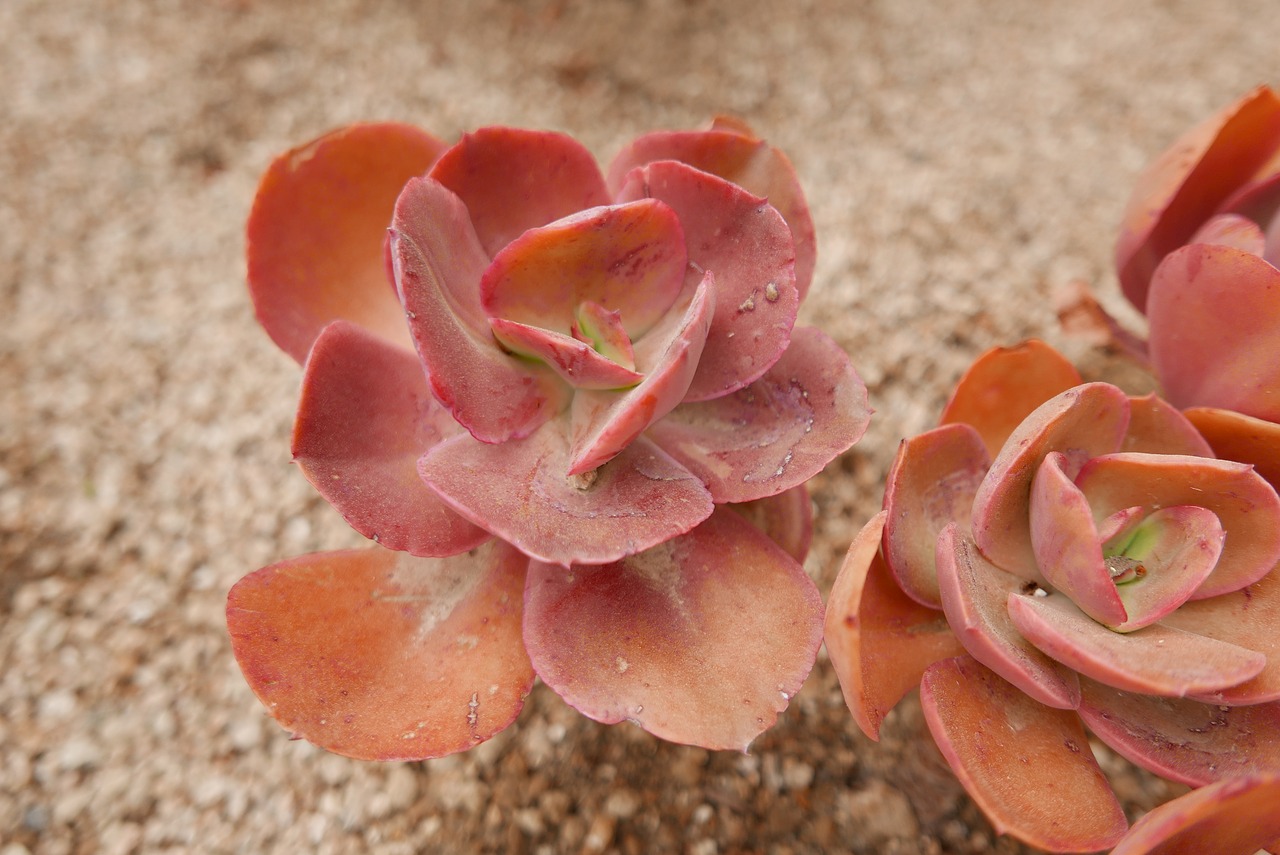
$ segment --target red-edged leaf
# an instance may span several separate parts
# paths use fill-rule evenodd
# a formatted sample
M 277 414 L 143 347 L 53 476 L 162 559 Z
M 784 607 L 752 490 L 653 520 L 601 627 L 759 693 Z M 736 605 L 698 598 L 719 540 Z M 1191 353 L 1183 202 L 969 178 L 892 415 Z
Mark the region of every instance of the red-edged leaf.
M 902 441 L 888 475 L 883 505 L 889 514 L 884 543 L 885 560 L 902 590 L 923 605 L 941 609 L 935 567 L 935 556 L 939 532 L 948 524 L 954 522 L 964 531 L 969 531 L 973 499 L 990 463 L 982 438 L 969 424 L 955 424 L 942 426 Z
M 666 314 L 683 290 L 688 257 L 680 221 L 671 208 L 651 198 L 630 203 L 589 209 L 525 232 L 498 252 L 481 279 L 481 302 L 488 315 L 571 335 L 582 303 L 587 300 L 619 313 L 622 325 L 633 340 L 646 332 Z
M 1123 292 L 1139 311 L 1146 308 L 1148 283 L 1155 268 L 1166 254 L 1187 242 L 1204 221 L 1216 212 L 1232 192 L 1249 181 L 1280 145 L 1280 100 L 1266 87 L 1260 87 L 1183 135 L 1139 176 L 1125 212 L 1115 254 Z
M 813 530 L 813 518 L 812 503 L 806 486 L 802 484 L 778 494 L 744 503 L 735 503 L 725 505 L 761 530 L 798 562 L 803 564 L 810 547 Z
M 1212 511 L 1192 506 L 1176 506 L 1161 509 L 1149 515 L 1138 525 L 1108 546 L 1120 550 L 1110 560 L 1121 575 L 1116 578 L 1115 589 L 1124 605 L 1128 619 L 1112 627 L 1124 633 L 1146 626 L 1164 618 L 1187 601 L 1213 571 L 1221 553 L 1224 537 L 1220 522 Z
M 944 528 L 937 540 L 937 565 L 941 602 L 949 624 L 969 654 L 1036 701 L 1054 708 L 1073 709 L 1079 705 L 1080 691 L 1076 673 L 1043 653 L 1021 635 L 1008 614 L 1007 603 L 1011 593 L 1024 590 L 1028 582 L 989 563 L 954 523 Z
M 921 685 L 921 704 L 930 731 L 954 773 L 999 833 L 1007 833 L 1033 846 L 1056 852 L 1084 852 L 1107 848 L 1119 840 L 1127 828 L 1124 813 L 1093 756 L 1079 718 L 1072 712 L 1040 705 L 967 655 L 937 662 L 926 671 Z
M 1198 699 L 1211 703 L 1235 705 L 1251 704 L 1280 700 L 1280 575 L 1280 571 L 1274 570 L 1261 580 L 1241 590 L 1207 599 L 1186 603 L 1162 620 L 1165 625 L 1241 646 L 1266 655 L 1267 663 L 1262 672 L 1251 680 Z
M 677 162 L 665 161 L 636 169 L 619 195 L 619 201 L 652 197 L 668 204 L 679 217 L 688 248 L 691 277 L 710 271 L 716 278 L 716 302 L 707 348 L 686 398 L 690 401 L 703 400 L 734 392 L 761 376 L 780 356 L 788 344 L 800 300 L 795 285 L 794 252 L 790 232 L 778 212 L 765 201 L 726 181 Z
M 559 421 L 544 426 L 528 438 L 490 445 L 462 435 L 438 444 L 419 461 L 419 473 L 455 510 L 536 559 L 561 565 L 609 563 L 689 531 L 713 511 L 712 499 L 699 480 L 647 439 L 639 438 L 608 463 L 583 476 L 569 476 L 570 453 Z
M 1179 697 L 1216 691 L 1242 683 L 1260 673 L 1266 663 L 1264 655 L 1232 644 L 1157 624 L 1127 633 L 1115 632 L 1093 621 L 1063 596 L 1054 594 L 1044 597 L 1010 593 L 1008 600 L 1009 615 L 1020 633 L 1049 656 L 1088 677 L 1115 688 L 1152 695 Z
M 1017 426 L 1039 406 L 1060 393 L 1082 382 L 1079 373 L 1068 360 L 1047 344 L 1033 339 L 1011 348 L 997 347 L 982 354 L 961 377 L 941 416 L 940 424 L 964 423 L 973 427 L 984 440 L 989 457 L 994 458 Z
M 431 396 L 420 361 L 410 350 L 389 344 L 369 331 L 345 321 L 335 321 L 320 334 L 307 360 L 293 436 L 293 454 L 308 479 L 357 531 L 389 548 L 419 555 L 444 556 L 466 551 L 489 539 L 489 534 L 456 514 L 423 483 L 417 472 L 417 459 L 434 445 L 462 430 Z
M 1253 465 L 1258 473 L 1280 491 L 1280 425 L 1227 410 L 1211 408 L 1190 408 L 1184 413 L 1207 440 L 1219 457 Z
M 434 396 L 480 441 L 500 442 L 527 434 L 564 406 L 570 390 L 548 369 L 508 355 L 498 347 L 480 303 L 479 282 L 488 261 L 460 199 L 439 183 L 427 178 L 410 180 L 397 202 L 393 221 L 392 250 L 396 279 L 416 347 L 426 367 Z
M 1195 786 L 1240 775 L 1266 771 L 1280 771 L 1280 703 L 1231 707 L 1201 703 L 1193 700 L 1151 696 L 1124 691 L 1082 679 L 1082 702 L 1079 712 L 1090 730 L 1111 748 L 1134 763 L 1162 777 Z
M 939 611 L 926 607 L 909 598 L 897 587 L 878 551 L 888 512 L 882 510 L 868 522 L 852 542 L 833 586 L 826 611 L 824 626 L 825 643 L 846 703 L 859 727 L 872 739 L 877 741 L 884 718 L 908 691 L 918 686 L 925 669 L 935 662 L 964 652 Z
M 750 524 L 724 508 L 687 534 L 608 566 L 567 568 L 533 562 L 527 583 L 524 639 L 539 677 L 571 705 L 592 719 L 611 724 L 628 719 L 663 739 L 710 748 L 744 750 L 785 709 L 811 669 L 821 638 L 821 601 L 813 583 L 798 564 Z
M 1252 855 L 1263 848 L 1280 849 L 1280 773 L 1270 772 L 1225 779 L 1186 794 L 1154 809 L 1137 821 L 1111 855 L 1186 855 L 1190 853 L 1214 853 L 1218 855 Z
M 502 345 L 515 354 L 539 360 L 554 371 L 560 378 L 571 386 L 581 389 L 618 389 L 635 385 L 644 377 L 599 353 L 589 344 L 562 333 L 498 318 L 490 318 L 489 322 L 495 337 Z
M 1091 383 L 1075 387 L 1054 397 L 1033 411 L 1010 436 L 979 486 L 973 506 L 974 539 L 986 557 L 1007 571 L 1033 579 L 1037 578 L 1029 518 L 1029 500 L 1032 482 L 1042 460 L 1053 451 L 1065 453 L 1069 464 L 1067 476 L 1074 476 L 1080 465 L 1090 458 L 1118 450 L 1128 426 L 1128 397 L 1116 387 L 1103 383 Z
M 590 152 L 572 138 L 559 133 L 503 127 L 487 127 L 463 136 L 459 142 L 443 153 L 429 174 L 463 199 L 484 251 L 491 257 L 526 230 L 540 226 L 585 209 L 607 204 L 609 199 L 600 170 Z
M 1078 607 L 1095 620 L 1112 627 L 1125 623 L 1128 616 L 1103 557 L 1102 547 L 1090 507 L 1084 495 L 1063 471 L 1068 459 L 1059 451 L 1046 456 L 1038 468 L 1033 482 L 1030 503 L 1031 536 L 1038 568 L 1050 586 L 1069 597 Z
M 716 502 L 744 502 L 781 492 L 809 479 L 864 435 L 871 415 L 865 387 L 843 351 L 829 337 L 812 327 L 796 328 L 790 347 L 766 374 L 748 386 L 728 395 L 707 401 L 683 403 L 649 429 L 649 436 L 704 481 Z
M 408 760 L 438 757 L 470 748 L 508 726 L 521 710 L 534 676 L 521 640 L 522 589 L 527 560 L 506 544 L 491 542 L 471 552 L 446 558 L 415 558 L 381 549 L 311 554 L 275 564 L 247 575 L 230 590 L 226 618 L 236 658 L 253 691 L 284 728 L 330 751 L 359 759 Z
M 743 122 L 719 116 L 708 131 L 653 132 L 637 138 L 614 159 L 608 171 L 608 184 L 617 193 L 633 169 L 655 161 L 677 160 L 741 186 L 748 192 L 765 199 L 780 213 L 792 232 L 795 249 L 796 284 L 802 300 L 809 287 L 815 266 L 816 244 L 814 224 L 793 166 L 782 152 L 757 138 Z
M 1077 477 L 1077 484 L 1088 498 L 1098 520 L 1126 507 L 1143 506 L 1150 509 L 1188 505 L 1206 508 L 1216 515 L 1227 537 L 1213 572 L 1193 596 L 1200 599 L 1236 590 L 1260 579 L 1280 561 L 1280 498 L 1271 486 L 1246 465 L 1229 461 L 1172 455 L 1120 454 L 1101 456 L 1088 462 Z
M 1130 398 L 1130 423 L 1121 451 L 1161 454 L 1176 454 L 1211 458 L 1215 456 L 1212 448 L 1188 418 L 1166 401 L 1152 394 L 1144 396 Z
M 635 355 L 632 340 L 622 323 L 620 312 L 592 301 L 588 300 L 579 304 L 576 317 L 577 327 L 574 334 L 591 343 L 599 353 L 625 367 L 631 369 L 635 368 Z
M 1228 246 L 1196 244 L 1171 252 L 1154 272 L 1147 307 L 1150 329 L 1150 357 L 1169 401 L 1180 407 L 1207 406 L 1233 410 L 1273 422 L 1280 421 L 1280 270 L 1256 255 Z
M 641 383 L 625 391 L 578 390 L 571 404 L 572 454 L 570 474 L 585 473 L 607 462 L 633 442 L 645 429 L 668 414 L 679 404 L 696 372 L 712 322 L 711 314 L 716 286 L 711 273 L 707 273 L 683 311 L 674 310 L 636 344 L 637 370 L 646 375 Z
M 395 201 L 406 181 L 427 171 L 446 145 L 437 138 L 416 128 L 392 122 L 343 127 L 278 157 L 262 177 L 246 229 L 248 285 L 258 319 L 275 343 L 301 364 L 323 327 L 335 319 L 347 319 L 394 343 L 408 345 L 403 313 L 387 280 L 381 251 Z

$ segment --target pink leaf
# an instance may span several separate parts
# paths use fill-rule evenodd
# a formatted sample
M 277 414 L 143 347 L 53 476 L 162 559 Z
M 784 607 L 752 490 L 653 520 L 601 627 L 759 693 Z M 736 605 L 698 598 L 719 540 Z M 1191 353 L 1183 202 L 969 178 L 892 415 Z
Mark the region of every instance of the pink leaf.
M 630 337 L 622 323 L 620 312 L 606 307 L 588 299 L 580 304 L 577 311 L 577 329 L 574 334 L 591 343 L 597 351 L 611 360 L 629 369 L 635 369 L 635 357 L 633 344 Z
M 1268 161 L 1280 142 L 1280 100 L 1264 85 L 1186 133 L 1145 170 L 1138 179 L 1125 212 L 1115 255 L 1123 292 L 1138 310 L 1146 308 L 1148 283 L 1155 268 L 1166 254 L 1186 243 L 1206 219 L 1218 210 L 1232 192 L 1252 178 L 1258 168 Z
M 1226 543 L 1212 573 L 1193 596 L 1200 599 L 1236 590 L 1258 580 L 1280 562 L 1280 498 L 1271 486 L 1248 466 L 1229 461 L 1172 455 L 1120 454 L 1102 456 L 1088 462 L 1077 478 L 1077 484 L 1088 498 L 1098 520 L 1120 509 L 1136 506 L 1155 508 L 1189 505 L 1203 507 L 1216 515 L 1226 536 Z
M 794 249 L 788 227 L 768 203 L 717 177 L 669 160 L 636 169 L 619 195 L 619 201 L 652 197 L 668 204 L 677 214 L 684 232 L 692 275 L 712 272 L 716 280 L 716 302 L 708 346 L 686 398 L 692 402 L 729 394 L 760 377 L 779 357 L 788 344 L 797 313 L 799 296 L 795 286 Z
M 1280 271 L 1258 256 L 1227 246 L 1196 244 L 1171 252 L 1153 275 L 1147 309 L 1151 332 L 1150 349 L 1152 364 L 1163 385 L 1166 397 L 1178 407 L 1201 406 L 1225 408 L 1274 422 L 1280 422 L 1280 277 Z
M 864 434 L 871 415 L 866 390 L 845 354 L 830 338 L 812 327 L 797 328 L 786 352 L 761 378 L 732 394 L 707 401 L 683 403 L 649 429 L 649 436 L 706 483 L 716 502 L 743 502 L 775 494 L 808 480 Z
M 334 319 L 347 319 L 396 344 L 408 345 L 403 315 L 385 275 L 382 248 L 396 198 L 407 180 L 428 170 L 446 145 L 435 137 L 405 124 L 356 124 L 335 131 L 277 158 L 261 179 L 246 229 L 249 289 L 259 321 L 279 347 L 301 364 L 322 328 Z
M 1027 589 L 1028 582 L 987 562 L 972 542 L 953 523 L 942 530 L 937 542 L 937 564 L 941 601 L 948 623 L 970 655 L 1038 702 L 1058 709 L 1075 709 L 1079 704 L 1080 692 L 1077 674 L 1041 651 L 1021 635 L 1009 616 L 1007 605 L 1009 594 Z
M 1241 646 L 1265 654 L 1267 665 L 1258 676 L 1241 684 L 1198 698 L 1208 703 L 1235 705 L 1252 704 L 1280 700 L 1280 613 L 1280 571 L 1274 570 L 1259 581 L 1241 590 L 1215 597 L 1186 603 L 1162 621 L 1165 625 Z
M 967 424 L 953 424 L 940 427 L 902 441 L 889 472 L 884 498 L 884 506 L 888 513 L 884 546 L 885 560 L 903 591 L 923 605 L 941 609 L 935 565 L 938 535 L 948 523 L 955 522 L 961 530 L 968 532 L 974 495 L 990 464 L 984 444 L 977 431 Z
M 609 203 L 602 175 L 591 154 L 581 144 L 564 134 L 504 127 L 488 127 L 463 136 L 457 144 L 443 153 L 429 174 L 461 198 L 468 211 L 481 245 L 490 258 L 528 229 L 540 226 L 585 209 Z
M 846 703 L 859 727 L 872 739 L 877 741 L 883 720 L 907 692 L 917 687 L 926 668 L 935 662 L 964 652 L 939 611 L 926 607 L 905 595 L 897 586 L 880 556 L 879 547 L 888 512 L 881 511 L 868 522 L 851 544 L 833 586 L 825 614 L 824 635 L 826 646 Z
M 1234 213 L 1218 214 L 1205 222 L 1188 241 L 1189 244 L 1204 243 L 1230 246 L 1257 256 L 1262 256 L 1266 246 L 1266 238 L 1258 224 L 1249 218 Z
M 454 513 L 417 475 L 417 459 L 434 445 L 461 430 L 431 396 L 421 364 L 411 351 L 390 344 L 372 333 L 347 321 L 334 321 L 319 336 L 307 360 L 293 436 L 293 454 L 308 479 L 357 531 L 392 550 L 404 550 L 417 555 L 450 555 L 473 548 L 489 538 L 488 533 Z
M 617 193 L 633 169 L 655 161 L 677 160 L 738 185 L 750 193 L 768 200 L 771 206 L 778 210 L 792 232 L 795 249 L 795 276 L 800 299 L 807 293 L 815 267 L 816 247 L 814 224 L 793 166 L 782 152 L 755 137 L 746 125 L 731 119 L 717 118 L 709 131 L 651 132 L 635 140 L 614 159 L 608 171 L 609 187 Z
M 684 288 L 687 258 L 683 231 L 674 211 L 657 200 L 647 199 L 627 204 L 589 209 L 528 231 L 511 241 L 496 255 L 480 281 L 482 307 L 489 315 L 571 335 L 582 302 L 591 301 L 616 312 L 631 339 L 639 338 L 666 314 Z
M 743 503 L 726 504 L 725 507 L 736 512 L 763 532 L 799 563 L 803 563 L 808 553 L 813 533 L 812 504 L 807 488 L 802 484 L 775 495 Z
M 1041 597 L 1010 593 L 1008 600 L 1009 615 L 1020 633 L 1045 653 L 1085 676 L 1125 691 L 1173 697 L 1212 692 L 1239 684 L 1257 675 L 1266 664 L 1264 655 L 1232 644 L 1157 624 L 1128 633 L 1115 632 L 1093 621 L 1061 595 Z
M 1128 397 L 1116 387 L 1101 382 L 1079 386 L 1055 396 L 1032 412 L 1010 436 L 980 485 L 974 500 L 973 521 L 975 540 L 986 557 L 1007 571 L 1033 579 L 1037 577 L 1031 537 L 1028 507 L 1032 481 L 1043 459 L 1052 452 L 1061 451 L 1067 456 L 1070 468 L 1066 475 L 1073 476 L 1084 460 L 1119 449 L 1128 425 Z
M 1130 398 L 1130 422 L 1121 451 L 1160 454 L 1176 454 L 1211 458 L 1215 456 L 1213 450 L 1189 419 L 1166 401 L 1152 394 L 1145 396 Z
M 936 663 L 924 674 L 920 699 L 930 731 L 954 773 L 1000 834 L 1007 833 L 1035 847 L 1058 852 L 1094 851 L 1117 843 L 1127 828 L 1124 813 L 1093 756 L 1080 721 L 1074 713 L 1042 706 L 966 655 Z
M 648 440 L 639 438 L 608 463 L 583 476 L 569 476 L 569 446 L 558 422 L 551 422 L 527 438 L 494 445 L 482 443 L 465 434 L 436 445 L 419 462 L 419 473 L 456 511 L 536 559 L 561 565 L 610 563 L 689 531 L 713 511 L 712 500 L 700 481 Z
M 572 449 L 571 474 L 585 473 L 607 462 L 633 442 L 645 429 L 668 414 L 680 403 L 696 371 L 712 321 L 715 287 L 712 274 L 708 273 L 682 312 L 673 311 L 637 344 L 637 367 L 645 376 L 641 383 L 623 392 L 601 392 L 580 389 L 574 396 L 570 416 L 572 428 Z
M 1253 465 L 1258 473 L 1280 491 L 1280 425 L 1231 411 L 1212 408 L 1191 408 L 1184 413 L 1210 444 L 1218 457 Z
M 521 642 L 521 594 L 527 559 L 505 544 L 493 542 L 469 553 L 438 559 L 415 558 L 381 549 L 314 554 L 284 561 L 249 574 L 233 587 L 228 597 L 227 620 L 235 656 L 251 688 L 284 728 L 330 751 L 359 759 L 408 760 L 438 757 L 473 747 L 508 726 L 520 711 L 535 676 Z
M 1280 703 L 1227 707 L 1194 701 L 1126 692 L 1082 679 L 1083 698 L 1079 713 L 1091 731 L 1112 749 L 1134 763 L 1165 778 L 1194 786 L 1258 771 L 1280 771 Z
M 497 340 L 510 351 L 518 355 L 539 360 L 554 371 L 566 383 L 578 389 L 619 389 L 635 385 L 642 380 L 643 376 L 622 366 L 597 352 L 589 344 L 558 332 L 497 318 L 490 318 L 490 325 Z
M 1131 531 L 1125 533 L 1121 539 L 1124 543 L 1119 553 L 1108 559 L 1109 565 L 1123 574 L 1115 579 L 1115 587 L 1128 615 L 1127 620 L 1112 627 L 1120 632 L 1128 632 L 1151 624 L 1164 618 L 1187 601 L 1213 571 L 1221 553 L 1224 537 L 1220 522 L 1212 511 L 1192 506 L 1165 507 L 1149 515 Z
M 499 442 L 528 434 L 565 405 L 569 391 L 549 369 L 523 362 L 499 350 L 479 301 L 478 282 L 487 262 L 461 201 L 441 184 L 429 179 L 410 180 L 396 205 L 392 241 L 396 279 L 417 350 L 427 368 L 433 393 L 457 421 L 483 442 Z
M 1022 421 L 1044 402 L 1082 382 L 1079 374 L 1069 361 L 1050 346 L 1038 340 L 1028 340 L 1013 348 L 997 347 L 982 354 L 961 377 L 941 416 L 940 424 L 965 423 L 974 428 L 983 439 L 989 458 L 997 456 L 1005 442 Z
M 1280 802 L 1280 773 L 1268 772 L 1222 780 L 1186 794 L 1154 809 L 1137 821 L 1111 855 L 1177 855 L 1214 852 L 1218 855 L 1252 855 L 1262 848 L 1280 849 L 1280 812 L 1275 808 Z
M 534 562 L 526 588 L 525 642 L 540 678 L 571 705 L 589 717 L 609 724 L 628 719 L 661 738 L 708 748 L 744 750 L 786 708 L 812 667 L 821 638 L 821 601 L 814 585 L 798 564 L 759 531 L 730 511 L 722 509 L 687 534 L 608 566 L 566 568 Z

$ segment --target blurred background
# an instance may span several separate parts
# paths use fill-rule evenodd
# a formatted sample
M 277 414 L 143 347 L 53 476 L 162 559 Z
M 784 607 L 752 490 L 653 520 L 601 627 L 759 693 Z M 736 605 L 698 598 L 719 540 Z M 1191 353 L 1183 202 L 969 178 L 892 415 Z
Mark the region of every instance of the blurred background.
M 494 122 L 568 131 L 606 161 L 630 138 L 649 129 L 697 127 L 719 112 L 736 114 L 792 157 L 817 223 L 819 263 L 801 321 L 821 324 L 852 355 L 878 410 L 867 437 L 812 484 L 819 524 L 807 568 L 826 594 L 850 538 L 875 510 L 898 438 L 931 427 L 956 377 L 982 349 L 1036 335 L 1063 347 L 1091 375 L 1149 385 L 1111 357 L 1059 331 L 1053 296 L 1076 280 L 1090 283 L 1136 329 L 1139 321 L 1120 303 L 1110 260 L 1114 230 L 1138 170 L 1184 130 L 1257 84 L 1274 80 L 1280 18 L 1261 0 L 1000 3 L 995 0 L 658 0 L 410 2 L 406 0 L 2 0 L 0 21 L 0 854 L 174 852 L 462 852 L 916 853 L 1024 851 L 991 831 L 933 749 L 913 700 L 892 716 L 878 745 L 856 732 L 824 654 L 790 711 L 743 756 L 668 745 L 627 724 L 609 728 L 584 719 L 539 685 L 514 728 L 468 754 L 433 762 L 380 765 L 350 761 L 288 739 L 241 681 L 224 630 L 225 591 L 243 574 L 285 556 L 360 542 L 289 463 L 289 435 L 300 372 L 255 325 L 243 281 L 243 226 L 259 176 L 275 154 L 356 119 L 403 119 L 446 138 Z M 1179 791 L 1097 749 L 1132 818 Z

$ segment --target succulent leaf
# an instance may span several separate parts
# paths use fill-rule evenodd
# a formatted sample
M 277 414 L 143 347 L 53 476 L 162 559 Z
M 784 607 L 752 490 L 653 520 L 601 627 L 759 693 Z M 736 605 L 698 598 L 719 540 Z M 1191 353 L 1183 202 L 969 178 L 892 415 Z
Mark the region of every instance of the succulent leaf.
M 518 716 L 535 677 L 521 641 L 521 595 L 527 559 L 505 543 L 492 542 L 470 552 L 446 558 L 416 558 L 382 549 L 311 554 L 272 565 L 241 578 L 228 595 L 227 620 L 235 656 L 253 691 L 284 728 L 330 751 L 357 759 L 410 760 L 438 757 L 473 747 L 508 726 Z
M 571 705 L 589 717 L 608 724 L 628 720 L 665 739 L 715 749 L 745 749 L 785 709 L 811 669 L 821 640 L 821 601 L 814 584 L 795 561 L 749 523 L 725 508 L 688 533 L 608 566 L 567 568 L 536 562 L 531 565 L 526 591 L 525 642 L 540 678 Z
M 807 487 L 802 484 L 777 494 L 746 502 L 726 504 L 727 508 L 734 511 L 762 531 L 799 563 L 803 564 L 811 544 L 813 529 L 813 516 L 812 503 Z
M 1176 855 L 1213 852 L 1219 855 L 1252 855 L 1264 848 L 1274 852 L 1280 849 L 1280 811 L 1275 810 L 1280 801 L 1280 772 L 1265 772 L 1221 780 L 1186 794 L 1154 809 L 1137 821 L 1111 855 Z
M 643 379 L 642 375 L 619 364 L 599 353 L 589 344 L 559 332 L 498 318 L 490 318 L 489 322 L 495 337 L 506 349 L 514 354 L 539 361 L 549 367 L 565 382 L 576 389 L 620 389 L 633 386 Z
M 1214 451 L 1192 422 L 1179 410 L 1155 394 L 1130 398 L 1130 418 L 1128 430 L 1120 451 L 1183 455 L 1210 458 L 1215 457 Z
M 1184 411 L 1187 417 L 1210 444 L 1218 457 L 1253 465 L 1256 471 L 1276 489 L 1280 491 L 1280 423 L 1270 422 L 1223 409 L 1196 407 Z
M 1267 239 L 1262 230 L 1254 220 L 1235 213 L 1227 213 L 1214 216 L 1204 223 L 1188 241 L 1189 244 L 1203 243 L 1229 246 L 1257 256 L 1262 256 L 1266 248 Z

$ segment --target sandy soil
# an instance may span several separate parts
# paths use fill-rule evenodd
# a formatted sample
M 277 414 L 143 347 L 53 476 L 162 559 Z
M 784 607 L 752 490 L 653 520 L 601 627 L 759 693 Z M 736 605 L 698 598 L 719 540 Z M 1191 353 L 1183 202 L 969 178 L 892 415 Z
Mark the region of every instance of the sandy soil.
M 0 853 L 289 852 L 1019 852 L 1017 844 L 995 836 L 923 737 L 918 707 L 908 702 L 876 745 L 856 733 L 824 656 L 786 716 L 744 756 L 663 744 L 630 726 L 605 727 L 583 719 L 539 686 L 514 729 L 467 755 L 428 763 L 377 765 L 348 761 L 286 738 L 239 678 L 224 631 L 224 594 L 242 574 L 281 557 L 359 541 L 289 464 L 288 438 L 299 373 L 254 324 L 243 283 L 242 227 L 258 176 L 273 154 L 351 120 L 395 117 L 450 137 L 479 124 L 502 123 L 568 130 L 605 158 L 644 129 L 696 126 L 718 111 L 738 113 L 790 154 L 809 193 L 819 232 L 819 270 L 803 319 L 822 324 L 853 355 L 879 412 L 866 439 L 817 481 L 818 535 L 807 568 L 826 591 L 848 539 L 880 503 L 880 485 L 899 437 L 930 427 L 954 379 L 980 349 L 1034 335 L 1065 345 L 1097 377 L 1119 367 L 1058 331 L 1050 295 L 1077 277 L 1095 284 L 1115 308 L 1111 237 L 1136 171 L 1182 129 L 1274 73 L 1280 22 L 1267 2 L 929 2 L 925 0 L 413 2 L 257 0 L 5 0 L 0 5 L 0 766 Z M 1102 751 L 1103 761 L 1132 817 L 1175 792 Z

